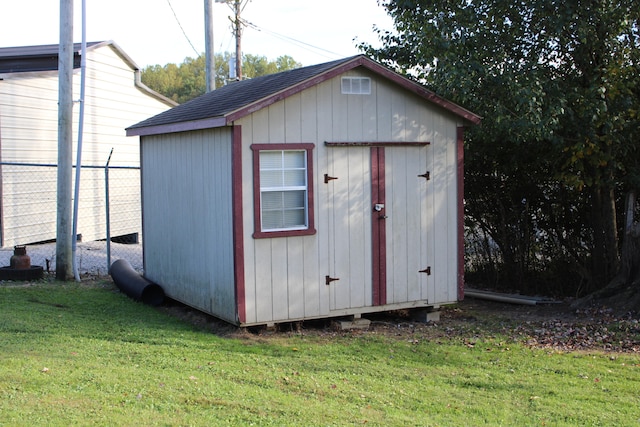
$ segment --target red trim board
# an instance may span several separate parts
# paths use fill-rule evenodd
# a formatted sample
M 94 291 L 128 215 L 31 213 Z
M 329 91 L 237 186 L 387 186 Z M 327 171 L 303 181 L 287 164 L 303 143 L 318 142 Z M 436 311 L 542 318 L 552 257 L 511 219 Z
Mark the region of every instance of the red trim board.
M 245 279 L 244 262 L 243 228 L 242 189 L 242 130 L 240 125 L 234 125 L 232 129 L 232 195 L 234 258 L 234 268 L 235 286 L 237 318 L 240 323 L 246 323 Z
M 458 228 L 457 226 L 458 264 L 458 300 L 461 301 L 464 299 L 464 237 L 464 127 L 460 126 L 457 129 L 457 198 L 458 196 L 457 210 Z

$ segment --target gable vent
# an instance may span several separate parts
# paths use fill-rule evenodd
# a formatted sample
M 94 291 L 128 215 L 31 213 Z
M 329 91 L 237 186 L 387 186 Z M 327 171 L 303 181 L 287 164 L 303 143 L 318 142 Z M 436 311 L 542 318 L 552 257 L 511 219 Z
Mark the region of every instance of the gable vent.
M 342 94 L 352 94 L 367 95 L 371 94 L 371 79 L 367 77 L 342 77 L 341 82 L 341 90 Z

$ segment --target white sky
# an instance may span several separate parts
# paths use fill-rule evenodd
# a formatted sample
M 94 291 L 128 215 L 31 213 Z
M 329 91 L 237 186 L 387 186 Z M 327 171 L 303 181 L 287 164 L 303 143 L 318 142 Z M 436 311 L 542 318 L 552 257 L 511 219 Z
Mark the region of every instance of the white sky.
M 304 65 L 312 65 L 357 54 L 354 39 L 379 45 L 373 30 L 374 24 L 383 29 L 392 29 L 392 22 L 375 0 L 249 0 L 241 17 L 263 30 L 245 28 L 242 39 L 242 53 L 266 56 L 270 61 L 287 54 Z M 184 62 L 185 57 L 195 57 L 204 51 L 204 0 L 87 0 L 87 41 L 113 40 L 142 68 L 148 65 Z M 0 47 L 59 43 L 59 0 L 0 0 Z M 215 53 L 235 51 L 235 43 L 231 33 L 229 17 L 233 13 L 227 4 L 213 3 Z M 81 0 L 74 0 L 74 42 L 81 42 Z M 176 20 L 170 4 L 187 36 L 197 51 L 192 48 Z

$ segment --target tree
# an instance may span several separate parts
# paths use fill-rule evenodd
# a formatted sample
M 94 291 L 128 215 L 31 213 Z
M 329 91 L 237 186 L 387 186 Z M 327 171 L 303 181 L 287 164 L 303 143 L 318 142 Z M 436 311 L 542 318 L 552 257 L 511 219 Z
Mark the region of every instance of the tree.
M 571 271 L 576 280 L 570 291 L 587 292 L 604 286 L 615 274 L 619 265 L 619 207 L 626 191 L 637 188 L 639 176 L 638 127 L 640 63 L 640 3 L 635 0 L 543 0 L 535 2 L 515 2 L 507 0 L 380 0 L 394 21 L 394 31 L 377 30 L 384 47 L 361 46 L 368 54 L 429 86 L 436 92 L 484 116 L 483 124 L 468 133 L 465 164 L 466 213 L 470 226 L 484 231 L 497 245 L 504 265 L 503 278 L 513 286 L 555 265 L 558 271 Z
M 180 64 L 153 65 L 142 69 L 142 82 L 152 89 L 170 98 L 179 103 L 183 103 L 205 93 L 206 88 L 205 61 L 204 54 L 195 59 L 188 57 Z M 300 67 L 300 64 L 288 56 L 282 56 L 273 61 L 269 61 L 266 57 L 248 54 L 243 56 L 243 74 L 247 79 Z M 216 54 L 216 87 L 221 87 L 228 82 L 230 53 Z

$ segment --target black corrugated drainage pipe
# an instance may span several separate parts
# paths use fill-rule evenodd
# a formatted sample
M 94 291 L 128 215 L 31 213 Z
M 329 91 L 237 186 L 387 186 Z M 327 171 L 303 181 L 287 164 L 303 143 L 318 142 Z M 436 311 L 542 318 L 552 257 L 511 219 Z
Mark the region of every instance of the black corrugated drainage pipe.
M 110 274 L 114 282 L 120 290 L 133 299 L 153 306 L 157 306 L 163 303 L 165 295 L 163 289 L 158 285 L 149 281 L 135 271 L 128 261 L 122 259 L 118 259 L 111 265 Z

